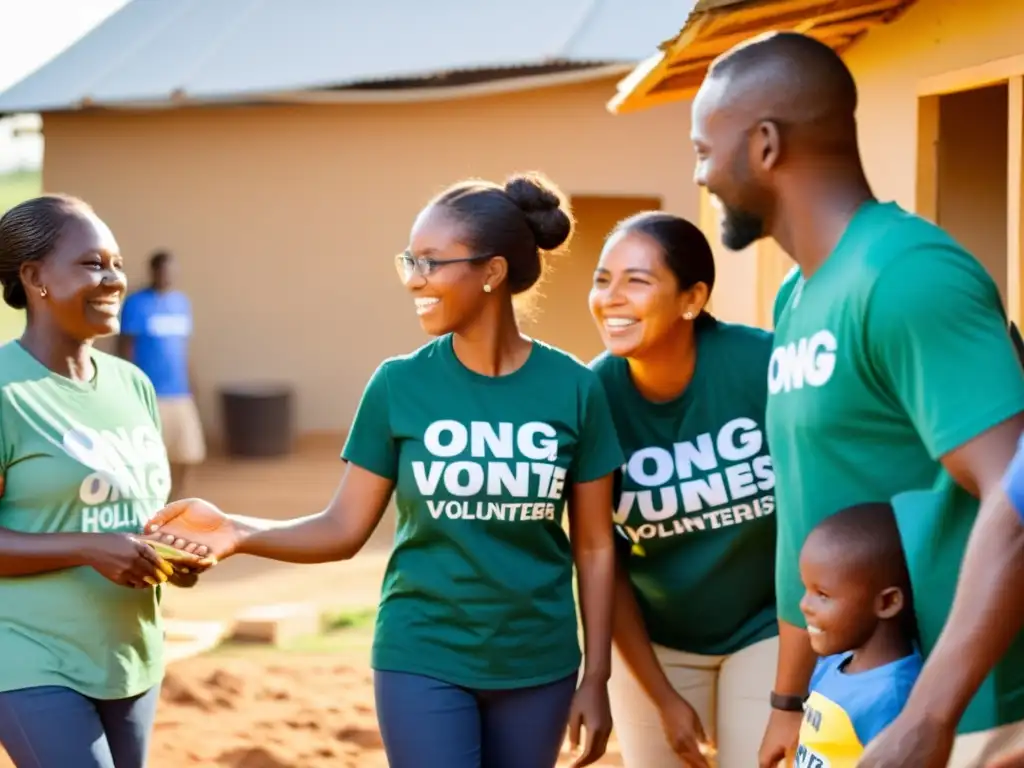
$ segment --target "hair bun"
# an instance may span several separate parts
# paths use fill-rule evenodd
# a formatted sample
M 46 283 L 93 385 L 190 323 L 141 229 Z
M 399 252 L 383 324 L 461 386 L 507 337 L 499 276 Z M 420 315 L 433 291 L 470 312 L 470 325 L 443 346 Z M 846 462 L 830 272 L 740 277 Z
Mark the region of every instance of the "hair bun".
M 4 302 L 13 309 L 18 310 L 24 310 L 27 306 L 27 296 L 23 286 L 18 279 L 8 282 L 0 282 L 2 286 L 2 294 Z
M 555 185 L 536 172 L 514 176 L 507 180 L 504 190 L 509 197 L 523 212 L 541 250 L 550 251 L 556 249 L 567 241 L 572 233 L 573 223 L 569 206 L 565 198 Z

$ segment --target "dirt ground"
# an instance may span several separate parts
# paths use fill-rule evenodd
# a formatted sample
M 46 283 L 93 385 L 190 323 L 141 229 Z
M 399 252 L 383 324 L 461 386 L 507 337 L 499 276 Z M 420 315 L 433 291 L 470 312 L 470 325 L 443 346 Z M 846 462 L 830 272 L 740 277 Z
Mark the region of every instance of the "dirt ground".
M 152 768 L 187 765 L 244 768 L 326 768 L 387 766 L 373 713 L 369 671 L 351 664 L 335 663 L 328 657 L 268 654 L 261 658 L 221 658 L 214 654 L 173 665 L 166 676 L 151 756 Z
M 279 650 L 229 647 L 173 663 L 168 669 L 153 739 L 150 768 L 178 768 L 182 765 L 240 768 L 381 768 L 387 765 L 375 719 L 369 655 L 369 632 L 367 628 L 342 649 Z M 165 614 L 174 618 L 228 621 L 249 606 L 302 601 L 332 611 L 366 608 L 376 604 L 387 550 L 394 528 L 388 515 L 366 549 L 351 562 L 314 566 L 289 566 L 241 557 L 230 560 L 204 575 L 201 583 L 193 590 L 168 590 L 164 603 Z M 226 462 L 214 459 L 196 476 L 191 493 L 211 499 L 229 511 L 268 517 L 290 517 L 317 511 L 329 498 L 338 479 L 337 440 L 304 444 L 297 455 L 285 461 Z M 614 742 L 599 766 L 622 766 Z M 0 750 L 0 768 L 11 767 Z M 566 748 L 560 767 L 571 764 Z
M 370 671 L 364 664 L 341 663 L 328 656 L 264 654 L 248 657 L 222 658 L 215 654 L 175 664 L 167 674 L 159 718 L 154 735 L 151 768 L 176 768 L 181 765 L 224 766 L 238 768 L 386 768 L 387 764 L 375 720 Z M 598 764 L 602 766 L 622 766 L 615 752 Z M 559 766 L 571 764 L 566 748 Z

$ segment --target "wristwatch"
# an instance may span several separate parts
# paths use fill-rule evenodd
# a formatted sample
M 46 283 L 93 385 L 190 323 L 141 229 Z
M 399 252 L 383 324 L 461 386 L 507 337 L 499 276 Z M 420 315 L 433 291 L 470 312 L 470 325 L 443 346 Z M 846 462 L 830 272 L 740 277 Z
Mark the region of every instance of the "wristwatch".
M 804 707 L 805 697 L 792 695 L 783 695 L 772 691 L 770 695 L 770 705 L 773 709 L 790 712 L 802 712 Z

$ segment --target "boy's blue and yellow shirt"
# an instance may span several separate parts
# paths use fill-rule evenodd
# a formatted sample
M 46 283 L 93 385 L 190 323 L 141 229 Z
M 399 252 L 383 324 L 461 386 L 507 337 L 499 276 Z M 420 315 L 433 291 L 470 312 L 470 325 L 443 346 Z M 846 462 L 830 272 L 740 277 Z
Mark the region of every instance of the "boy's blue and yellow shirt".
M 907 657 L 871 670 L 852 674 L 842 671 L 853 654 L 845 653 L 822 658 L 817 663 L 811 682 L 811 692 L 806 703 L 795 764 L 797 768 L 854 768 L 868 743 L 895 719 L 902 709 L 919 674 L 924 661 L 917 652 Z

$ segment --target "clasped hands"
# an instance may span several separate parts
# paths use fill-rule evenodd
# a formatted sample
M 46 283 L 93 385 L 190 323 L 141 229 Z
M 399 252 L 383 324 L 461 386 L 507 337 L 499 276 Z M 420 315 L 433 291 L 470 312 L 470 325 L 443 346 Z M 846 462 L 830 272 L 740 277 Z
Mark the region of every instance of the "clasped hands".
M 232 519 L 214 505 L 200 499 L 192 498 L 173 502 L 162 509 L 146 524 L 142 538 L 150 543 L 163 560 L 186 573 L 205 570 L 234 553 L 241 539 L 241 532 Z

